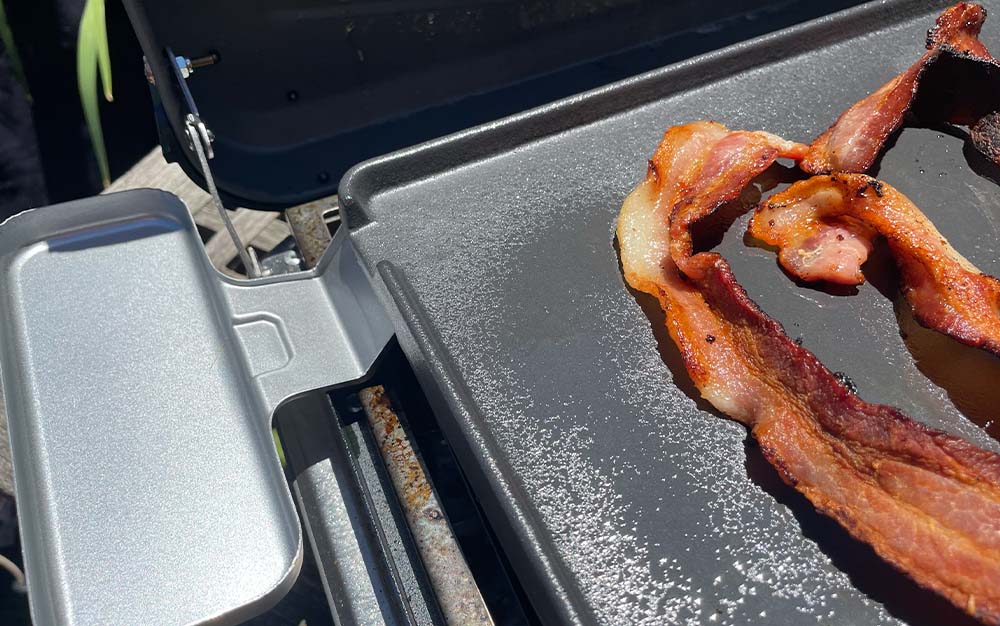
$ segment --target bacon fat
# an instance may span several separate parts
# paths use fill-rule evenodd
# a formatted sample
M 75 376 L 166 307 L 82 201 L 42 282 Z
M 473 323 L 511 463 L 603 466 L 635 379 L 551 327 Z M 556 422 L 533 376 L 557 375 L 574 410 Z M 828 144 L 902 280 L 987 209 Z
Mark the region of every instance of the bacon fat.
M 798 182 L 760 204 L 747 229 L 751 236 L 779 248 L 778 261 L 791 274 L 805 281 L 826 281 L 843 284 L 860 284 L 864 279 L 859 269 L 877 236 L 884 236 L 901 272 L 903 293 L 909 302 L 916 318 L 922 325 L 950 336 L 962 342 L 1000 355 L 1000 281 L 980 271 L 953 248 L 915 205 L 891 186 L 863 174 L 838 174 L 830 176 L 818 176 Z
M 968 126 L 974 146 L 993 162 L 1000 164 L 1000 65 L 977 38 L 987 13 L 982 6 L 972 3 L 959 3 L 945 10 L 928 33 L 926 43 L 927 51 L 912 66 L 842 113 L 833 125 L 815 140 L 800 165 L 807 173 L 817 174 L 835 172 L 864 172 L 872 166 L 889 137 L 902 125 L 905 113 L 912 110 L 923 123 L 945 122 Z
M 668 129 L 651 162 L 646 178 L 625 198 L 616 227 L 624 275 L 629 286 L 657 297 L 665 313 L 669 332 L 679 349 L 686 369 L 703 396 L 720 411 L 747 425 L 782 478 L 850 532 L 921 585 L 935 591 L 986 623 L 1000 624 L 1000 457 L 958 438 L 928 428 L 889 407 L 860 400 L 809 352 L 794 343 L 777 323 L 758 308 L 737 283 L 725 259 L 713 252 L 694 253 L 686 228 L 724 202 L 736 198 L 747 181 L 770 165 L 776 157 L 800 155 L 800 147 L 767 134 L 733 133 L 713 122 L 699 122 Z M 705 173 L 722 170 L 721 161 L 728 158 L 728 167 L 741 170 L 708 180 Z M 736 151 L 727 142 L 744 146 Z

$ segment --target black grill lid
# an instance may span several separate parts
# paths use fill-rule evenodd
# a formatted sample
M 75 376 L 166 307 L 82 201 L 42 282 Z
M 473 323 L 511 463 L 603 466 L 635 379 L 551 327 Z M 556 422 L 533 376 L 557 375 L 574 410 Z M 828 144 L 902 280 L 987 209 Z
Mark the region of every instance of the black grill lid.
M 215 133 L 213 173 L 226 203 L 265 208 L 280 208 L 334 193 L 341 174 L 358 161 L 528 108 L 853 4 L 842 0 L 814 7 L 800 0 L 767 0 L 750 4 L 733 0 L 709 3 L 694 0 L 666 3 L 644 0 L 556 0 L 542 3 L 534 0 L 249 0 L 241 3 L 124 1 L 155 80 L 157 116 L 167 159 L 178 161 L 195 181 L 204 182 L 184 135 L 185 102 L 165 49 L 192 59 L 217 54 L 217 64 L 195 69 L 186 82 L 206 124 Z M 597 63 L 580 63 L 618 53 Z

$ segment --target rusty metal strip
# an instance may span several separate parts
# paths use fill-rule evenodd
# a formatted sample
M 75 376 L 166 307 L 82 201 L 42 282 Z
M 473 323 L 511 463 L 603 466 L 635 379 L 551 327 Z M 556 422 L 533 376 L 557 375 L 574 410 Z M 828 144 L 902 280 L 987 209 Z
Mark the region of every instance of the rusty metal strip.
M 377 386 L 363 389 L 359 395 L 379 449 L 411 530 L 447 622 L 452 626 L 491 626 L 493 623 L 482 597 L 435 494 L 409 440 L 382 387 Z
M 331 236 L 323 215 L 337 207 L 337 196 L 332 196 L 286 209 L 285 216 L 300 251 L 304 263 L 307 268 L 315 267 L 327 248 L 331 241 Z

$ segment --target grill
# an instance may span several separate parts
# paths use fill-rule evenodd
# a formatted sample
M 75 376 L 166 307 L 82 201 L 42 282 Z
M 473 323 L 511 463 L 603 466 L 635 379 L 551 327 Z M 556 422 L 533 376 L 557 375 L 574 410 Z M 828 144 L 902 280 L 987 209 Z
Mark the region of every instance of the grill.
M 184 206 L 165 193 L 128 192 L 23 214 L 0 228 L 2 367 L 33 616 L 37 624 L 192 623 L 280 620 L 297 594 L 326 597 L 319 613 L 339 624 L 966 623 L 966 616 L 903 578 L 782 483 L 741 427 L 712 414 L 688 382 L 655 305 L 625 289 L 613 247 L 614 216 L 666 125 L 713 117 L 733 128 L 763 128 L 797 140 L 813 137 L 845 107 L 911 62 L 940 3 L 898 0 L 850 8 L 790 1 L 757 6 L 674 7 L 626 2 L 253 3 L 236 14 L 228 7 L 127 3 L 147 59 L 165 154 L 225 203 L 277 209 L 339 191 L 343 224 L 314 269 L 286 275 L 246 253 L 247 282 L 212 272 Z M 850 373 L 866 398 L 888 403 L 995 450 L 997 443 L 963 416 L 942 391 L 912 392 L 927 385 L 899 337 L 890 304 L 874 287 L 842 299 L 777 280 L 772 253 L 743 247 L 738 223 L 719 245 L 750 294 L 832 368 Z M 880 172 L 923 207 L 948 207 L 955 193 L 991 198 L 993 185 L 954 157 L 962 141 L 925 128 L 903 132 Z M 928 215 L 975 264 L 996 275 L 995 257 L 974 243 L 995 226 L 1000 207 L 992 205 L 960 226 Z M 306 216 L 288 216 L 306 258 L 314 248 Z M 949 189 L 927 188 L 923 170 L 949 176 Z M 386 32 L 401 33 L 388 52 L 374 43 Z M 284 467 L 272 450 L 272 424 L 282 445 Z

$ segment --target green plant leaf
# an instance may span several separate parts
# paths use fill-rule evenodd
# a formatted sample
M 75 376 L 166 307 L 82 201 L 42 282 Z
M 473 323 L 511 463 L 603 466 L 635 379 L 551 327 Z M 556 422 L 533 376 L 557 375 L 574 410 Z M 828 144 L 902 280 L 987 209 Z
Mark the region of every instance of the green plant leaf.
M 110 183 L 109 165 L 103 135 L 100 114 L 98 94 L 98 79 L 100 79 L 105 99 L 109 101 L 113 99 L 112 90 L 110 58 L 107 37 L 104 0 L 86 0 L 79 28 L 77 46 L 77 74 L 79 91 L 87 127 L 100 170 L 103 184 L 106 188 Z
M 6 15 L 4 3 L 0 0 L 0 42 L 6 51 L 16 78 L 21 85 L 24 92 L 28 100 L 31 100 L 30 92 L 24 71 Z
M 286 458 L 284 452 L 277 429 L 272 428 L 272 436 L 273 440 L 282 468 L 288 467 L 287 466 Z

